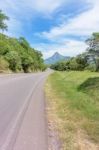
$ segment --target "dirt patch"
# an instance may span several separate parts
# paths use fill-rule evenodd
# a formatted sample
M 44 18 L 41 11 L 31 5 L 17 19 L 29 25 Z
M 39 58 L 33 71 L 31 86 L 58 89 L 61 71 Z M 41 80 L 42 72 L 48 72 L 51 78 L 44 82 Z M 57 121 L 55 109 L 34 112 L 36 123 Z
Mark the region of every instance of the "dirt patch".
M 48 135 L 49 137 L 48 138 L 49 150 L 61 150 L 61 144 L 57 130 L 56 132 L 54 128 L 53 122 L 49 122 L 48 125 Z
M 76 139 L 77 143 L 75 143 L 75 147 L 77 147 L 77 150 L 99 150 L 99 145 L 97 145 L 94 143 L 89 139 L 88 140 L 89 137 L 83 132 L 85 131 L 79 130 L 78 131 L 76 137 Z

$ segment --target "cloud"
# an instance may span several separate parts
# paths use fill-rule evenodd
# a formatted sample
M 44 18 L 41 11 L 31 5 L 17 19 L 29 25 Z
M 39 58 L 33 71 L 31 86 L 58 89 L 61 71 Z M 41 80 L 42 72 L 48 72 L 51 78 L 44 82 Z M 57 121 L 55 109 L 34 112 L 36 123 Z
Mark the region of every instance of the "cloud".
M 8 27 L 8 31 L 4 32 L 9 36 L 14 37 L 18 37 L 17 38 L 22 35 L 22 26 L 21 22 L 17 20 L 14 18 L 10 18 L 10 21 L 7 22 Z
M 34 9 L 39 12 L 42 12 L 44 14 L 52 13 L 58 8 L 62 5 L 63 5 L 64 2 L 67 3 L 65 2 L 69 0 L 53 0 L 55 1 L 51 0 L 29 0 L 28 3 L 29 5 L 28 6 Z
M 56 10 L 57 9 L 62 6 L 64 5 L 62 4 L 66 4 L 69 0 L 53 0 L 55 1 L 51 0 L 12 0 L 14 1 L 8 0 L 0 0 L 0 5 L 1 9 L 5 10 L 7 12 L 12 15 L 12 11 L 14 14 L 15 15 L 20 14 L 22 16 L 24 14 L 26 14 L 25 18 L 26 16 L 27 18 L 30 14 L 30 17 L 32 12 L 32 15 L 36 13 L 43 13 L 43 15 L 50 14 L 54 13 Z
M 42 43 L 35 45 L 34 43 L 33 47 L 35 47 L 37 49 L 41 50 L 43 54 L 44 58 L 47 58 L 54 54 L 56 51 L 65 56 L 70 56 L 72 57 L 77 55 L 85 51 L 87 47 L 87 45 L 82 41 L 68 39 L 64 39 L 64 41 L 57 43 L 51 44 L 47 43 L 49 44 Z
M 91 8 L 83 12 L 72 18 L 69 18 L 68 22 L 64 20 L 62 21 L 64 22 L 56 26 L 51 28 L 49 31 L 45 31 L 39 34 L 40 37 L 44 37 L 43 38 L 55 43 L 54 45 L 45 45 L 47 44 L 42 45 L 43 49 L 47 49 L 47 51 L 43 51 L 44 56 L 45 58 L 50 56 L 51 55 L 56 51 L 57 51 L 65 55 L 74 56 L 85 51 L 87 47 L 84 40 L 80 41 L 82 39 L 88 38 L 93 32 L 99 32 L 99 16 L 98 18 L 99 10 L 99 1 L 97 0 L 87 0 L 87 3 L 90 7 Z M 68 37 L 71 37 L 69 40 Z M 46 47 L 50 47 L 48 48 Z
M 59 38 L 63 36 L 69 35 L 84 36 L 89 36 L 92 32 L 96 32 L 99 31 L 99 16 L 98 18 L 99 10 L 99 1 L 88 0 L 89 4 L 90 4 L 91 8 L 84 12 L 80 14 L 73 18 L 70 18 L 67 24 L 67 20 L 65 23 L 65 21 L 57 26 L 54 27 L 47 32 L 46 31 L 41 33 L 41 37 L 42 35 L 43 37 L 48 39 L 53 40 L 57 38 Z
M 55 14 L 55 11 L 65 3 L 66 3 L 70 0 L 53 0 L 55 1 L 51 0 L 12 0 L 14 1 L 8 0 L 0 0 L 0 9 L 2 9 L 10 18 L 9 22 L 7 23 L 9 28 L 8 34 L 11 35 L 15 36 L 20 35 L 22 34 L 22 30 L 24 30 L 24 28 L 22 28 L 23 24 L 27 23 L 31 23 L 32 22 L 33 24 L 33 19 L 35 19 L 39 14 L 42 18 L 43 17 L 47 16 L 45 17 L 51 16 L 54 12 Z

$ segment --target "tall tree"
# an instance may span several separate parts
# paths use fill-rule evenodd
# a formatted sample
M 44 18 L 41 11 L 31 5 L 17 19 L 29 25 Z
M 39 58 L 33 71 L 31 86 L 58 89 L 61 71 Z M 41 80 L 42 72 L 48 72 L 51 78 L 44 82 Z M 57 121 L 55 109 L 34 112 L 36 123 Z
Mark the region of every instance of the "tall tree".
M 96 66 L 96 71 L 98 71 L 99 69 L 99 33 L 93 33 L 91 37 L 91 39 L 90 37 L 87 41 L 86 39 L 86 42 L 88 45 L 89 46 L 87 50 L 88 52 L 89 58 L 90 56 L 93 60 Z
M 8 29 L 7 24 L 6 26 L 5 20 L 8 20 L 9 19 L 8 16 L 5 15 L 2 11 L 1 9 L 0 11 L 0 30 L 2 30 L 3 31 Z

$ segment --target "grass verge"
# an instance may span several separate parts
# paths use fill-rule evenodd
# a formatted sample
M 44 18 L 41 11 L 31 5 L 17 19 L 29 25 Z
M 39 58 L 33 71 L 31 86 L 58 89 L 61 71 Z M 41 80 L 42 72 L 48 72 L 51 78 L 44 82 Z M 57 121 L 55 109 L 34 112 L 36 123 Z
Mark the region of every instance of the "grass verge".
M 62 150 L 98 150 L 99 148 L 99 73 L 86 72 L 79 72 L 74 71 L 70 72 L 55 72 L 51 75 L 49 77 L 47 81 L 45 91 L 46 89 L 46 94 L 48 101 L 48 116 L 50 124 L 52 124 L 54 130 L 59 133 L 59 137 L 62 143 Z

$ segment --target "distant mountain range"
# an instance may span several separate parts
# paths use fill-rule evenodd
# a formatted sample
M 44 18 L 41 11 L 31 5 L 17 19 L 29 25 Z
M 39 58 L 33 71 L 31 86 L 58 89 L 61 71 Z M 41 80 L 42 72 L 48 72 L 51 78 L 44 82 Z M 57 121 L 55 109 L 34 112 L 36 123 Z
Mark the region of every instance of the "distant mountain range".
M 71 58 L 67 56 L 64 56 L 60 54 L 57 52 L 55 52 L 52 56 L 46 59 L 45 60 L 45 64 L 53 64 L 60 61 L 65 60 L 67 60 Z

